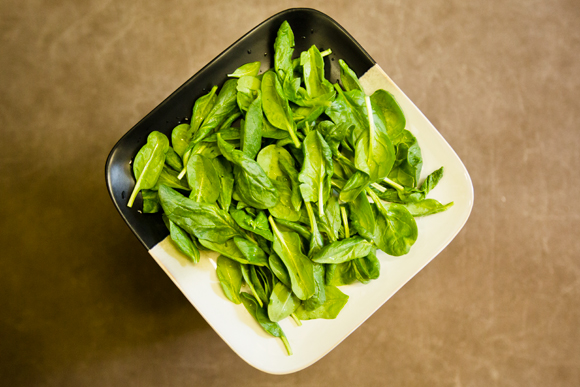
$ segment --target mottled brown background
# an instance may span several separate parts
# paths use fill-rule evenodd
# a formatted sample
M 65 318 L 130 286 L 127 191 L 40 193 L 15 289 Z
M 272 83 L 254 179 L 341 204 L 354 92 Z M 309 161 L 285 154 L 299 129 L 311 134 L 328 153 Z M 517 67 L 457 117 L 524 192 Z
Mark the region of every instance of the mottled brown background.
M 408 1 L 191 1 L 4 0 L 0 1 L 0 384 L 7 386 L 243 386 L 375 386 L 580 386 L 580 199 L 579 157 L 580 137 L 580 2 L 572 0 Z M 329 14 L 350 32 L 436 126 L 463 160 L 473 179 L 476 200 L 471 217 L 457 238 L 431 263 L 342 344 L 311 368 L 288 376 L 269 376 L 245 364 L 211 329 L 146 252 L 113 207 L 105 187 L 104 170 L 106 155 L 121 135 L 200 68 L 255 25 L 280 10 L 307 5 Z

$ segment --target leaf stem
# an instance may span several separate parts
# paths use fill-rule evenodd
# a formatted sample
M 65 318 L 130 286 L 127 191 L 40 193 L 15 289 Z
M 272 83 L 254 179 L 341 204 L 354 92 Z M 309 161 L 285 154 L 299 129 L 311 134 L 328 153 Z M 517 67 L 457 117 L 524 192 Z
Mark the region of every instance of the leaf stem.
M 332 50 L 330 48 L 321 52 L 320 53 L 322 57 L 328 56 L 328 55 L 332 54 Z
M 293 355 L 293 353 L 289 343 L 286 337 L 284 336 L 282 336 L 280 337 L 283 342 L 285 347 L 287 351 L 289 356 Z
M 314 234 L 317 229 L 317 223 L 315 218 L 314 213 L 312 209 L 312 203 L 310 202 L 305 202 L 305 206 L 307 211 L 311 227 L 311 232 Z
M 386 188 L 382 186 L 381 185 L 376 183 L 372 183 L 371 186 L 381 192 L 385 192 L 386 190 Z
M 384 181 L 388 184 L 397 189 L 398 190 L 404 191 L 405 188 L 399 184 L 393 181 L 386 177 L 382 180 Z
M 290 125 L 292 126 L 288 128 L 288 133 L 289 131 L 292 140 L 296 148 L 300 148 L 301 146 L 300 140 L 298 138 L 293 125 Z
M 297 317 L 295 313 L 292 313 L 291 316 L 295 322 L 298 326 L 302 326 L 302 324 L 301 320 Z
M 349 226 L 346 212 L 346 208 L 344 206 L 340 206 L 341 214 L 343 222 L 345 234 L 345 238 L 349 238 L 350 236 Z
M 369 187 L 367 187 L 366 190 L 366 192 L 370 195 L 373 200 L 373 201 L 377 206 L 380 212 L 381 210 L 385 215 L 387 212 L 381 200 L 373 190 Z

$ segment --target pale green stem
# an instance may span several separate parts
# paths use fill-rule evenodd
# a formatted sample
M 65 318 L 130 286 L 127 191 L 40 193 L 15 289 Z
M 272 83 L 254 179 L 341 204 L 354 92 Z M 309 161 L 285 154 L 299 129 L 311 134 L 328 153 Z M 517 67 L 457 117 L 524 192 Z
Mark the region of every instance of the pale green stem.
M 349 238 L 350 236 L 349 225 L 346 212 L 346 208 L 343 206 L 340 207 L 341 210 L 341 214 L 343 222 L 345 235 L 345 238 Z
M 289 356 L 293 355 L 293 353 L 289 343 L 286 337 L 285 336 L 281 336 L 281 340 L 282 340 L 287 351 Z
M 291 316 L 295 322 L 298 326 L 302 326 L 302 324 L 301 320 L 297 317 L 295 313 L 292 313 Z
M 385 182 L 398 190 L 404 191 L 404 187 L 397 183 L 387 178 L 384 178 L 383 181 L 385 181 Z
M 330 48 L 321 52 L 320 53 L 322 57 L 328 56 L 328 55 L 332 54 L 332 50 Z

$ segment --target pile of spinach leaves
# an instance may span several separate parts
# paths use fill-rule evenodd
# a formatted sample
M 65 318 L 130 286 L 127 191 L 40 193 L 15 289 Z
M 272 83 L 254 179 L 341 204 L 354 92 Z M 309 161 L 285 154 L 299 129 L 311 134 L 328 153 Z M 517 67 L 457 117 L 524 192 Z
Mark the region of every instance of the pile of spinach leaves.
M 433 172 L 419 185 L 422 162 L 421 150 L 416 138 L 406 128 L 405 116 L 392 95 L 383 89 L 366 96 L 355 73 L 340 59 L 341 80 L 334 84 L 325 79 L 324 58 L 331 50 L 321 52 L 315 45 L 295 56 L 293 31 L 285 21 L 279 29 L 275 42 L 274 68 L 260 74 L 261 62 L 248 63 L 235 70 L 218 92 L 217 86 L 194 102 L 191 120 L 172 129 L 171 140 L 158 131 L 152 132 L 132 163 L 136 184 L 128 203 L 130 208 L 140 191 L 143 199 L 143 213 L 161 212 L 173 242 L 194 264 L 200 260 L 200 250 L 218 251 L 217 274 L 226 298 L 237 304 L 242 304 L 267 332 L 283 341 L 288 353 L 292 354 L 289 343 L 278 322 L 290 316 L 300 326 L 302 319 L 335 319 L 349 298 L 337 288 L 358 281 L 366 283 L 379 277 L 381 264 L 376 255 L 377 248 L 395 257 L 407 254 L 419 235 L 415 218 L 443 211 L 451 206 L 426 197 L 443 176 L 443 168 Z

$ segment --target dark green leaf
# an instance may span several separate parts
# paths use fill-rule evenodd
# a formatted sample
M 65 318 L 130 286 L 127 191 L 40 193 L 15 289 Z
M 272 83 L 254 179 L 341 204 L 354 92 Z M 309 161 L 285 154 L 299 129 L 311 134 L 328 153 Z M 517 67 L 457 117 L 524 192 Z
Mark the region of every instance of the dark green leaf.
M 325 288 L 326 299 L 324 303 L 315 309 L 310 311 L 305 309 L 304 304 L 297 309 L 296 314 L 299 319 L 304 320 L 316 319 L 320 318 L 325 319 L 335 319 L 347 302 L 349 297 L 334 286 L 326 285 Z
M 236 236 L 243 236 L 234 222 L 227 212 L 219 209 L 216 205 L 197 203 L 192 200 L 185 197 L 174 190 L 162 184 L 159 189 L 159 198 L 163 209 L 168 218 L 184 229 L 189 233 L 200 239 L 206 239 L 218 243 L 222 243 Z
M 312 257 L 312 261 L 320 263 L 328 263 L 335 264 L 344 262 L 355 259 L 361 258 L 367 256 L 372 249 L 373 245 L 360 236 L 356 236 L 346 239 L 340 240 L 325 246 Z
M 153 131 L 148 135 L 147 142 L 139 151 L 135 157 L 133 164 L 133 172 L 136 179 L 136 183 L 128 202 L 128 207 L 132 207 L 138 192 L 144 189 L 152 189 L 155 185 L 163 169 L 166 157 L 166 153 L 169 148 L 169 140 L 165 135 L 157 131 Z
M 236 304 L 240 304 L 242 302 L 240 294 L 242 283 L 242 277 L 241 268 L 239 263 L 224 256 L 220 255 L 217 260 L 216 274 L 224 293 L 228 299 Z
M 313 264 L 302 252 L 300 239 L 299 235 L 293 232 L 279 232 L 272 217 L 269 220 L 275 236 L 273 248 L 276 253 L 281 259 L 288 271 L 291 281 L 293 291 L 300 300 L 305 300 L 311 297 L 315 291 L 315 287 L 313 269 Z
M 268 306 L 268 315 L 270 320 L 274 322 L 279 322 L 292 314 L 300 305 L 300 301 L 292 292 L 289 288 L 285 286 L 282 282 L 278 282 L 275 286 L 271 294 Z
M 197 263 L 199 262 L 200 256 L 199 250 L 197 249 L 188 233 L 186 232 L 176 224 L 170 220 L 169 222 L 170 226 L 169 229 L 171 238 L 180 251 L 182 251 L 192 262 Z

